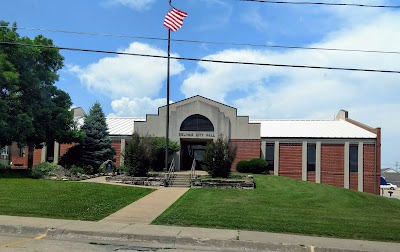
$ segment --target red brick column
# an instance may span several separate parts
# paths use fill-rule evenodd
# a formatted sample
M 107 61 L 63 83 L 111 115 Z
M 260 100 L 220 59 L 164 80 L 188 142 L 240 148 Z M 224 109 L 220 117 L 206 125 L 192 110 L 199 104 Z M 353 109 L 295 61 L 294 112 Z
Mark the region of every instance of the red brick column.
M 375 155 L 376 153 L 375 146 L 372 144 L 365 144 L 363 150 L 363 156 L 364 172 L 364 176 L 363 180 L 364 184 L 364 192 L 367 192 L 373 194 L 380 194 L 379 188 L 375 188 L 376 183 L 375 178 L 378 175 L 375 173 L 376 165 Z M 380 178 L 380 172 L 379 174 L 379 180 Z M 378 185 L 380 184 L 379 182 Z
M 236 167 L 237 163 L 241 160 L 250 160 L 254 158 L 260 158 L 261 156 L 261 140 L 259 139 L 247 139 L 243 140 L 239 139 L 231 139 L 230 141 L 237 149 L 236 153 L 236 157 L 231 167 L 231 171 L 236 171 Z
M 116 161 L 115 164 L 116 166 L 120 166 L 121 162 L 121 140 L 117 140 L 119 141 L 112 141 L 112 147 L 115 149 L 116 153 L 114 157 Z
M 41 163 L 41 159 L 42 151 L 44 150 L 40 149 L 34 149 L 33 156 L 33 163 L 32 165 L 34 166 Z
M 335 186 L 344 187 L 344 144 L 321 144 L 321 183 Z
M 279 175 L 296 179 L 302 179 L 302 143 L 280 143 L 279 148 Z

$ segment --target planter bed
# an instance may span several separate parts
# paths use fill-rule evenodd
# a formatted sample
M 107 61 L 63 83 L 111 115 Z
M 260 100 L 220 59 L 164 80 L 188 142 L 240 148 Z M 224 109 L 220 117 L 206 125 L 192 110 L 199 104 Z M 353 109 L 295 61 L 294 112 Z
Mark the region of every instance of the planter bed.
M 246 177 L 244 177 L 241 179 L 222 179 L 224 178 L 218 179 L 210 179 L 199 177 L 191 181 L 191 188 L 210 188 L 231 189 L 254 189 L 255 185 L 253 177 L 250 175 Z

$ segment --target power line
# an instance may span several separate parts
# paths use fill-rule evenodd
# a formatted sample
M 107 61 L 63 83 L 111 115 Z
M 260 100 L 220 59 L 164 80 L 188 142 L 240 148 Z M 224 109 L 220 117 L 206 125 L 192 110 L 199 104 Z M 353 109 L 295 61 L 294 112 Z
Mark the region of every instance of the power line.
M 175 39 L 170 40 L 175 42 L 194 43 L 204 44 L 225 45 L 242 46 L 261 47 L 269 48 L 290 49 L 315 50 L 332 51 L 353 52 L 366 53 L 389 54 L 400 54 L 400 51 L 392 51 L 370 50 L 351 49 L 335 48 L 311 47 L 294 46 L 286 45 L 267 45 L 247 43 L 220 42 L 207 41 L 197 40 Z M 110 37 L 129 38 L 136 39 L 150 40 L 167 41 L 167 38 L 162 38 L 141 36 L 137 36 L 116 34 L 101 33 L 85 32 L 71 31 L 65 30 L 49 29 L 39 28 L 17 27 L 17 29 L 26 30 L 42 31 L 46 32 L 61 33 L 81 35 L 97 36 Z M 11 28 L 8 26 L 0 26 L 0 28 Z
M 282 1 L 262 0 L 238 0 L 236 1 L 251 2 L 257 2 L 275 4 L 282 4 L 301 5 L 317 5 L 336 6 L 341 6 L 360 7 L 383 8 L 400 8 L 400 5 L 374 5 L 366 4 L 346 3 L 337 3 L 317 2 L 310 2 L 306 1 L 300 2 L 286 1 Z
M 400 74 L 400 70 L 384 70 L 374 69 L 352 68 L 335 67 L 317 66 L 301 65 L 283 64 L 265 63 L 247 62 L 237 61 L 215 60 L 204 59 L 184 57 L 176 57 L 170 56 L 171 59 L 191 61 L 206 62 L 212 63 L 233 64 L 247 65 L 262 66 L 281 67 L 292 68 L 303 68 L 310 69 L 329 70 L 352 71 L 364 72 L 387 73 L 391 73 Z M 25 46 L 50 49 L 54 49 L 74 51 L 87 52 L 99 53 L 121 55 L 125 55 L 146 57 L 167 59 L 167 56 L 158 55 L 142 54 L 122 52 L 111 51 L 88 49 L 81 48 L 61 47 L 29 44 L 6 42 L 2 41 L 4 42 L 0 42 L 0 45 Z

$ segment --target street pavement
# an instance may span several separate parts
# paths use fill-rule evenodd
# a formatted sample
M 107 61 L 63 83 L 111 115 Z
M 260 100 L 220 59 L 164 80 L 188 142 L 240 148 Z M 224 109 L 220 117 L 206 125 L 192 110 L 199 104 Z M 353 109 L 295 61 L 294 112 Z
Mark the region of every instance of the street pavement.
M 400 199 L 400 189 L 396 189 L 398 190 L 381 190 L 381 194 L 382 196 L 391 198 Z M 388 192 L 392 192 L 392 194 L 391 194 Z
M 148 224 L 171 205 L 189 189 L 185 188 L 158 188 L 157 190 L 100 221 L 83 221 L 27 217 L 7 216 L 0 215 L 0 251 L 45 251 L 40 248 L 34 249 L 35 245 L 50 248 L 46 251 L 66 251 L 58 249 L 70 246 L 69 251 L 164 251 L 161 249 L 176 249 L 176 251 L 237 251 L 242 250 L 265 251 L 306 251 L 310 252 L 323 251 L 371 251 L 400 252 L 400 243 L 380 242 L 342 239 L 286 234 L 238 230 L 216 229 L 189 227 L 150 225 Z M 107 183 L 104 178 L 97 178 L 88 182 Z M 79 243 L 88 250 L 75 250 L 76 244 L 69 243 Z M 116 243 L 123 247 L 113 247 Z M 88 244 L 88 240 L 96 241 Z M 33 250 L 27 250 L 29 246 Z M 99 244 L 104 246 L 93 246 Z

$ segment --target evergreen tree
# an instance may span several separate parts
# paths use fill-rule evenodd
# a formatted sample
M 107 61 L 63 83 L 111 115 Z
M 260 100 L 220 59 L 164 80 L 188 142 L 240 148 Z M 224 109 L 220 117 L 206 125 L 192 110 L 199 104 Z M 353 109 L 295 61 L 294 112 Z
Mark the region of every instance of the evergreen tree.
M 89 114 L 85 117 L 84 124 L 81 129 L 85 135 L 83 139 L 82 146 L 82 156 L 81 161 L 86 165 L 90 165 L 94 168 L 94 172 L 97 172 L 99 167 L 104 161 L 111 160 L 115 161 L 114 157 L 115 153 L 115 149 L 111 145 L 111 139 L 110 139 L 106 122 L 105 116 L 99 103 L 97 101 L 90 109 Z
M 133 134 L 133 139 L 126 144 L 124 156 L 124 164 L 127 168 L 128 175 L 141 177 L 146 176 L 149 171 L 151 160 L 151 148 L 150 144 L 149 137 L 141 137 L 136 133 Z
M 232 164 L 236 155 L 236 147 L 232 146 L 226 139 L 225 141 L 221 135 L 216 141 L 209 144 L 207 144 L 205 152 L 203 158 L 203 169 L 206 170 L 211 177 L 221 177 L 225 178 L 229 177 L 231 169 Z

